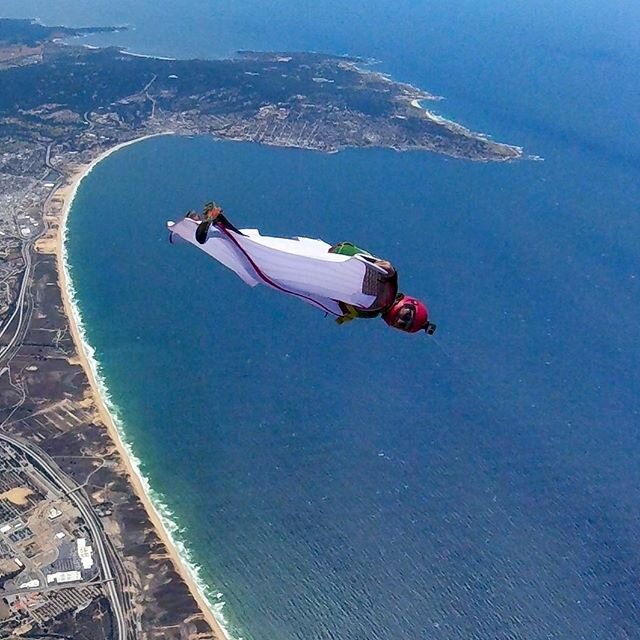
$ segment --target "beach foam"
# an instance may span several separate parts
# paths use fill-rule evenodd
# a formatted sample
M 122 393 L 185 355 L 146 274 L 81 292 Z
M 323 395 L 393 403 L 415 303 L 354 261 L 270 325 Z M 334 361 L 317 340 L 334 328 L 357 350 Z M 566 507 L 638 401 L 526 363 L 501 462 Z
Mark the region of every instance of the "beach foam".
M 61 258 L 72 320 L 77 328 L 81 344 L 76 346 L 83 351 L 99 391 L 103 403 L 111 418 L 121 444 L 151 506 L 176 552 L 202 598 L 212 613 L 227 640 L 243 640 L 232 626 L 222 611 L 225 605 L 223 593 L 202 578 L 202 569 L 195 560 L 193 553 L 188 545 L 187 530 L 177 522 L 177 517 L 168 505 L 166 498 L 161 492 L 154 490 L 148 478 L 142 470 L 142 463 L 135 453 L 131 442 L 127 435 L 124 421 L 121 417 L 121 412 L 112 397 L 100 364 L 95 355 L 95 348 L 89 343 L 70 269 L 67 249 L 68 231 L 67 221 L 80 185 L 98 163 L 122 147 L 141 140 L 137 140 L 114 147 L 92 163 L 74 184 L 65 207 L 66 212 L 62 221 L 62 233 L 60 246 Z

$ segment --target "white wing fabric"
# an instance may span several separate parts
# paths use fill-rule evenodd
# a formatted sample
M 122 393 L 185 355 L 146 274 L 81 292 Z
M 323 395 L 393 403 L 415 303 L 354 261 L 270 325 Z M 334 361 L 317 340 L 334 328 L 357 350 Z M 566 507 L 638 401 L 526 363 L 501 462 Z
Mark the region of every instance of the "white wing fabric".
M 205 252 L 234 272 L 247 284 L 254 286 L 260 283 L 280 291 L 300 298 L 334 315 L 344 315 L 337 302 L 340 301 L 365 310 L 375 302 L 375 296 L 362 293 L 367 264 L 357 256 L 346 256 L 328 252 L 331 245 L 321 240 L 300 237 L 286 238 L 263 236 L 256 229 L 242 229 L 242 235 L 228 229 L 221 230 L 215 226 L 211 227 L 206 244 L 200 245 L 194 235 L 199 222 L 185 218 L 177 222 L 167 222 L 172 237 L 178 236 Z

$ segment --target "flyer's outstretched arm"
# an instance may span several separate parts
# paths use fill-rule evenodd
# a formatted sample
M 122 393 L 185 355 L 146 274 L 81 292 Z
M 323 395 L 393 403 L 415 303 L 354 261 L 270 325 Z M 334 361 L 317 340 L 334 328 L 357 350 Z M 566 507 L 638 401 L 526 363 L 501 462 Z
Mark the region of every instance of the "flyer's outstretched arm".
M 171 243 L 181 239 L 192 244 L 229 268 L 250 285 L 263 284 L 279 291 L 299 298 L 336 317 L 342 315 L 338 300 L 350 301 L 361 306 L 370 304 L 374 297 L 362 293 L 362 283 L 365 267 L 360 261 L 329 253 L 330 245 L 324 241 L 307 238 L 283 238 L 263 236 L 255 229 L 238 229 L 225 217 L 208 213 L 207 218 L 194 212 L 188 212 L 182 220 L 168 223 Z

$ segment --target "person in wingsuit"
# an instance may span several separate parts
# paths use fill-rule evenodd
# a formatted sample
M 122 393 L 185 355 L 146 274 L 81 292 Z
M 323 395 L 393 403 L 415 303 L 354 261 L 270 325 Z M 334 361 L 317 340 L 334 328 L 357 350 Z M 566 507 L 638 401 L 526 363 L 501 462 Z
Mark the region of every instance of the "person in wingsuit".
M 191 242 L 195 242 L 214 257 L 219 259 L 213 242 L 225 244 L 226 266 L 234 270 L 250 284 L 262 283 L 286 293 L 300 297 L 334 315 L 338 324 L 343 324 L 357 318 L 381 317 L 388 326 L 409 333 L 423 331 L 432 336 L 437 326 L 430 322 L 428 309 L 422 301 L 399 291 L 397 270 L 389 261 L 379 258 L 349 242 L 343 242 L 329 246 L 321 241 L 302 238 L 291 239 L 262 237 L 256 230 L 243 232 L 230 222 L 219 205 L 209 201 L 201 214 L 191 211 L 186 214 L 185 221 L 192 221 L 196 226 L 174 223 L 168 223 L 172 236 L 176 234 Z M 326 268 L 332 265 L 336 280 L 347 282 L 345 262 L 327 266 L 318 251 L 353 258 L 358 264 L 349 264 L 349 282 L 354 294 L 344 295 L 343 289 L 336 287 L 335 296 L 331 291 L 331 284 L 326 282 L 330 275 Z M 314 276 L 311 270 L 318 264 L 318 274 Z M 322 279 L 319 275 L 322 264 Z

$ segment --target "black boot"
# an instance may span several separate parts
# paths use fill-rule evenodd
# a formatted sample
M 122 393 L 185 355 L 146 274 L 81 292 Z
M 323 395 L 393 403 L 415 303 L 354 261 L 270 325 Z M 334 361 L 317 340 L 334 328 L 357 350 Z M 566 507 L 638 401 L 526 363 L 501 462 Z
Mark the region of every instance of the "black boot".
M 205 244 L 212 221 L 210 220 L 205 220 L 198 225 L 195 235 L 196 239 L 199 244 Z

